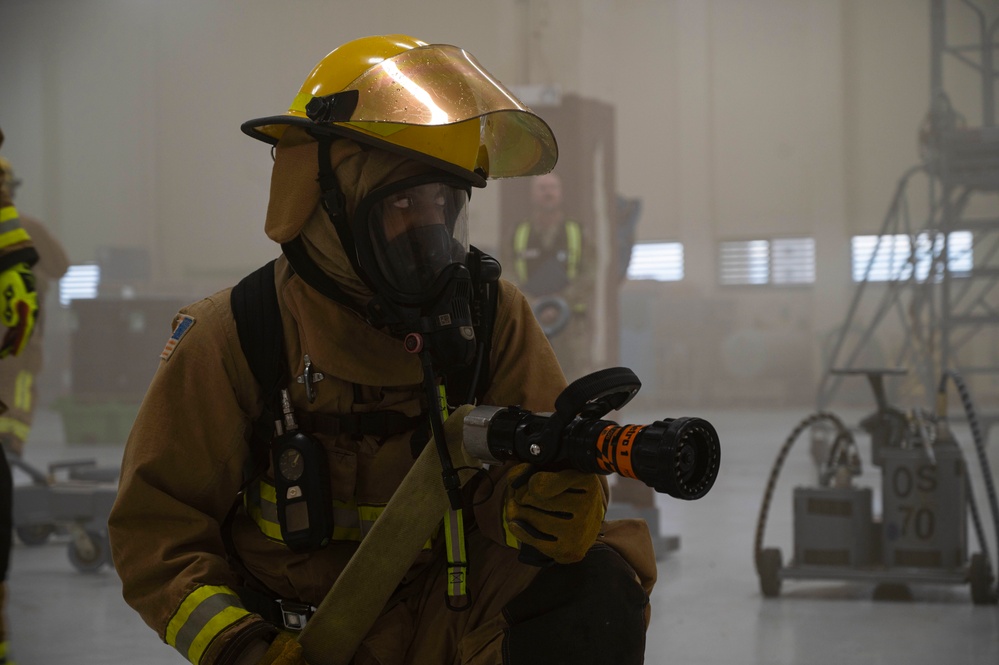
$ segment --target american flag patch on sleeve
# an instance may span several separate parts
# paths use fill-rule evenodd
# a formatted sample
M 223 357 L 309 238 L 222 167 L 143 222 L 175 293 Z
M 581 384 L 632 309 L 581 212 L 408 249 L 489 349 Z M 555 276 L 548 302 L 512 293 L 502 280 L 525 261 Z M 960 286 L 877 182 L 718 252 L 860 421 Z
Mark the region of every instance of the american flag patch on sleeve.
M 181 318 L 167 342 L 163 350 L 160 355 L 160 359 L 165 361 L 169 359 L 177 346 L 185 335 L 195 323 L 195 319 L 188 315 L 181 315 Z

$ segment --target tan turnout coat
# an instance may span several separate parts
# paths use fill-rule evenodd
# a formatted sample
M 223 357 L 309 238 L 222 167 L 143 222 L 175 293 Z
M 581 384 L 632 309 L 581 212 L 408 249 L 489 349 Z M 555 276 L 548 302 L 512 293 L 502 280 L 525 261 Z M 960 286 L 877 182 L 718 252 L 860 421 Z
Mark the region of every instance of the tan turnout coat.
M 194 663 L 228 663 L 244 639 L 265 629 L 262 618 L 246 611 L 231 590 L 243 582 L 226 559 L 221 526 L 243 483 L 251 427 L 262 405 L 262 397 L 241 350 L 227 289 L 182 310 L 174 324 L 186 322 L 186 333 L 167 346 L 128 439 L 123 460 L 119 494 L 109 521 L 113 556 L 126 600 L 161 637 Z M 284 330 L 287 364 L 293 377 L 303 374 L 305 353 L 325 378 L 315 384 L 317 400 L 309 404 L 303 384 L 292 381 L 287 385 L 295 410 L 332 414 L 393 410 L 414 416 L 421 412 L 422 371 L 417 357 L 405 352 L 400 341 L 370 326 L 355 313 L 317 293 L 292 272 L 283 256 L 276 264 L 276 283 Z M 482 402 L 495 405 L 520 405 L 533 411 L 550 411 L 564 384 L 562 373 L 522 293 L 502 280 L 491 357 L 491 382 Z M 356 542 L 341 539 L 313 554 L 296 554 L 269 537 L 240 508 L 233 522 L 233 539 L 244 565 L 261 581 L 279 595 L 318 606 L 356 548 Z M 373 437 L 320 436 L 329 460 L 333 500 L 368 506 L 384 506 L 414 462 L 408 433 L 377 442 Z M 470 545 L 470 576 L 475 577 L 475 566 L 516 567 L 516 551 L 505 546 L 501 517 L 504 482 L 499 478 L 489 498 L 474 508 L 474 519 L 486 542 Z M 646 532 L 632 524 L 638 537 L 625 539 L 626 556 L 650 590 L 656 568 Z M 510 589 L 483 599 L 483 612 L 495 613 L 535 573 L 524 569 L 519 576 L 491 575 L 494 585 Z M 461 649 L 485 651 L 497 648 L 502 626 L 492 625 L 489 633 L 472 636 Z M 377 662 L 406 647 L 387 644 L 361 647 L 382 654 L 368 662 Z M 416 561 L 413 574 L 432 569 L 429 550 Z M 457 633 L 439 638 L 456 642 L 469 636 Z

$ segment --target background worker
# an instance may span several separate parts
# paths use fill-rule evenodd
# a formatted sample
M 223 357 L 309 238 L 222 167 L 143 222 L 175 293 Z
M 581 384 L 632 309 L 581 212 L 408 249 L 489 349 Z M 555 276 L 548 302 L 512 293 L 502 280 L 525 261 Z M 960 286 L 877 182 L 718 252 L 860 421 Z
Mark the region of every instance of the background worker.
M 0 439 L 6 452 L 20 457 L 30 432 L 34 412 L 37 405 L 37 387 L 36 378 L 43 365 L 43 336 L 46 295 L 50 287 L 67 273 L 70 263 L 64 247 L 39 219 L 22 213 L 19 217 L 21 225 L 28 233 L 32 239 L 39 258 L 32 268 L 35 279 L 35 291 L 39 313 L 31 336 L 23 352 L 17 356 L 8 358 L 0 365 L 0 401 L 7 405 L 8 410 L 0 416 Z M 0 177 L 4 177 L 13 200 L 20 183 L 10 163 L 6 158 L 0 156 Z
M 0 323 L 7 329 L 0 344 L 0 377 L 17 371 L 7 365 L 10 359 L 24 352 L 31 337 L 38 310 L 38 303 L 32 266 L 39 260 L 31 238 L 21 224 L 4 171 L 0 171 Z M 0 665 L 9 664 L 6 607 L 6 584 L 13 530 L 12 507 L 12 482 L 11 471 L 5 455 L 0 455 Z M 7 411 L 7 405 L 0 402 L 0 414 Z M 5 139 L 0 130 L 0 147 Z
M 549 331 L 549 339 L 566 376 L 572 380 L 594 371 L 593 348 L 592 302 L 596 288 L 597 262 L 595 247 L 590 239 L 584 236 L 581 225 L 565 210 L 562 178 L 553 172 L 533 177 L 530 188 L 531 214 L 515 227 L 513 236 L 508 243 L 504 263 L 512 268 L 512 274 L 518 285 L 531 299 L 540 322 Z M 544 306 L 555 301 L 558 305 Z
M 126 600 L 164 640 L 197 665 L 305 664 L 295 632 L 308 622 L 423 449 L 431 432 L 462 419 L 461 405 L 476 401 L 549 412 L 566 382 L 524 296 L 500 275 L 492 260 L 468 245 L 467 206 L 471 190 L 492 178 L 546 173 L 555 164 L 557 149 L 552 131 L 462 49 L 397 35 L 357 39 L 330 52 L 308 76 L 286 114 L 244 122 L 243 131 L 276 146 L 265 232 L 283 248 L 282 256 L 241 283 L 181 310 L 126 445 L 119 491 L 109 522 L 110 543 Z M 494 465 L 459 492 L 457 507 L 416 558 L 356 651 L 352 664 L 479 663 L 642 663 L 655 562 L 643 522 L 602 523 L 608 492 L 603 477 L 570 470 L 527 473 L 526 464 Z M 518 560 L 529 545 L 549 561 L 545 568 Z M 389 548 L 372 556 L 387 560 L 399 553 Z

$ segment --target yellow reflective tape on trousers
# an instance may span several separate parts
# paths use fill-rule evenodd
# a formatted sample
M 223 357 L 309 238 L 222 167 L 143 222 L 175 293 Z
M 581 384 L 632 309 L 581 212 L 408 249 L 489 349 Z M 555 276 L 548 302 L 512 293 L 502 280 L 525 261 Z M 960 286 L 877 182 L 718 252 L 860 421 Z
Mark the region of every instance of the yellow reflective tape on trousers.
M 186 597 L 168 624 L 164 640 L 173 647 L 193 664 L 198 665 L 206 649 L 219 634 L 250 613 L 242 605 L 237 595 L 226 586 L 205 586 L 199 587 Z
M 21 226 L 17 210 L 12 206 L 7 206 L 0 209 L 0 249 L 22 242 L 29 241 L 31 236 Z

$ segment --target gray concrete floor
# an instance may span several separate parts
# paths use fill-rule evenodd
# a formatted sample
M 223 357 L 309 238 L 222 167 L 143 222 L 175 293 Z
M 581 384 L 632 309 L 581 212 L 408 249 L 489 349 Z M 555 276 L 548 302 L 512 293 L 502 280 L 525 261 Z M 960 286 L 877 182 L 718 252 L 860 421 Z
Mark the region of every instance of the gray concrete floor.
M 972 605 L 967 585 L 913 585 L 911 601 L 872 600 L 872 584 L 844 581 L 785 581 L 780 598 L 762 598 L 752 559 L 753 534 L 767 477 L 782 443 L 808 410 L 630 413 L 627 408 L 615 418 L 641 424 L 662 416 L 699 415 L 714 423 L 722 440 L 722 473 L 709 495 L 693 503 L 657 496 L 661 533 L 680 537 L 680 546 L 660 559 L 660 580 L 652 596 L 654 615 L 648 635 L 647 663 L 698 665 L 835 665 L 851 663 L 925 665 L 999 663 L 999 607 Z M 109 567 L 94 573 L 78 573 L 67 558 L 68 536 L 58 536 L 41 546 L 15 545 L 11 565 L 9 615 L 12 653 L 20 665 L 82 664 L 177 665 L 185 661 L 157 637 L 121 599 L 119 578 Z M 91 458 L 103 466 L 117 466 L 122 444 L 66 445 L 58 415 L 41 410 L 24 459 L 39 468 L 59 460 Z M 765 545 L 781 548 L 787 562 L 791 545 L 791 491 L 795 485 L 813 485 L 813 468 L 807 442 L 800 440 L 790 454 L 774 496 Z M 878 478 L 867 457 L 859 484 L 877 486 Z M 970 456 L 971 476 L 981 490 L 978 463 Z M 994 439 L 988 449 L 993 466 L 999 466 Z M 850 424 L 862 414 L 839 414 Z M 995 536 L 989 531 L 989 549 L 995 556 Z M 972 536 L 968 549 L 978 552 L 978 544 Z M 970 438 L 961 439 L 970 455 Z

